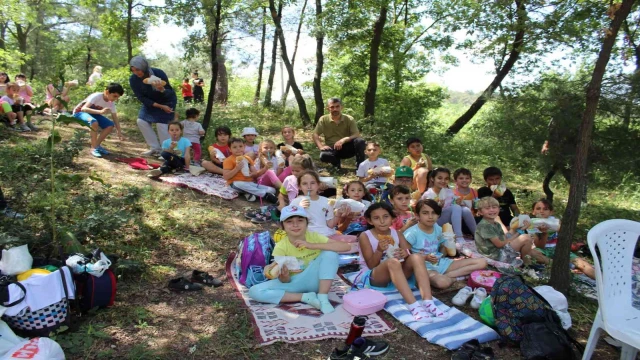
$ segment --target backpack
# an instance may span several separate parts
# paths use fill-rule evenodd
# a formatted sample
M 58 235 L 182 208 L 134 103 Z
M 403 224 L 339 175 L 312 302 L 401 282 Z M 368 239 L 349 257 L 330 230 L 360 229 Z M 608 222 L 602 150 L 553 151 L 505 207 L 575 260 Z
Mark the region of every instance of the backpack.
M 552 310 L 548 310 L 544 312 L 543 317 L 529 316 L 522 319 L 523 337 L 520 344 L 521 357 L 526 360 L 553 360 L 580 359 L 584 348 L 563 329 L 558 315 Z M 578 350 L 579 356 L 575 353 L 574 344 Z
M 266 281 L 266 279 L 251 275 L 257 273 L 259 269 L 262 269 L 271 262 L 271 254 L 274 247 L 274 243 L 270 235 L 269 231 L 258 233 L 254 233 L 248 236 L 241 241 L 238 247 L 238 251 L 239 257 L 236 261 L 236 269 L 239 281 L 243 285 L 250 287 L 254 285 L 258 282 Z
M 495 280 L 494 286 L 491 291 L 491 296 L 493 303 L 493 310 L 497 331 L 503 339 L 514 344 L 519 343 L 523 337 L 523 318 L 529 318 L 534 317 L 543 318 L 546 311 L 553 311 L 551 307 L 545 299 L 536 292 L 533 288 L 526 284 L 521 276 L 503 276 Z
M 104 308 L 113 306 L 114 304 L 117 287 L 115 274 L 110 269 L 106 269 L 101 277 L 97 277 L 87 273 L 80 274 L 75 276 L 77 298 L 79 299 L 78 304 L 81 311 L 85 312 L 94 308 Z

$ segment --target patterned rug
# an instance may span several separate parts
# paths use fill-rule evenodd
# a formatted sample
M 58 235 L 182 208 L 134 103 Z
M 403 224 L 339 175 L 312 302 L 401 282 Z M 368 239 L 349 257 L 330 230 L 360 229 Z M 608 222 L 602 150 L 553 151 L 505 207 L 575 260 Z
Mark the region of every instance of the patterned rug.
M 318 310 L 303 303 L 297 303 L 273 305 L 256 302 L 248 297 L 248 288 L 240 284 L 231 268 L 236 253 L 232 253 L 228 257 L 226 267 L 228 280 L 234 286 L 236 294 L 241 298 L 251 314 L 255 336 L 261 346 L 268 345 L 278 341 L 293 343 L 304 341 L 314 341 L 332 338 L 346 339 L 349 331 L 353 316 L 346 312 L 341 305 L 343 296 L 350 287 L 340 278 L 336 276 L 330 289 L 329 298 L 336 309 L 332 314 L 324 315 Z M 377 313 L 368 316 L 363 336 L 377 336 L 396 331 L 394 325 L 382 319 Z
M 208 195 L 218 196 L 219 197 L 226 200 L 231 200 L 237 198 L 238 196 L 237 192 L 227 185 L 226 181 L 221 176 L 212 174 L 203 174 L 198 176 L 194 176 L 189 173 L 186 173 L 175 176 L 164 176 L 160 178 L 163 182 L 174 185 L 189 188 Z

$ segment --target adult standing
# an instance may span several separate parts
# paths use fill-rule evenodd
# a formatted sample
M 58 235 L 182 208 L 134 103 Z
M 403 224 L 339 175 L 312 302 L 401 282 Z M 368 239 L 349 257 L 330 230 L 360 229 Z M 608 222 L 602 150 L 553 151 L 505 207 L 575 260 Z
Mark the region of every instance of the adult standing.
M 365 140 L 361 138 L 357 125 L 352 116 L 342 114 L 342 104 L 340 98 L 330 98 L 327 103 L 330 114 L 324 115 L 319 119 L 313 134 L 313 139 L 320 152 L 320 161 L 331 164 L 340 170 L 341 166 L 340 160 L 350 158 L 355 156 L 356 160 L 356 169 L 365 159 L 364 153 L 366 146 Z M 321 142 L 320 135 L 324 135 L 324 144 Z
M 135 56 L 130 61 L 130 69 L 132 73 L 129 79 L 130 87 L 137 98 L 143 103 L 138 115 L 137 124 L 144 138 L 150 149 L 141 155 L 152 156 L 161 154 L 161 143 L 165 140 L 169 138 L 168 129 L 168 123 L 174 119 L 174 112 L 177 101 L 176 95 L 170 84 L 167 76 L 162 70 L 155 68 L 151 68 L 146 60 L 141 56 Z M 162 81 L 149 82 L 149 84 L 144 83 L 145 79 L 151 78 L 151 76 L 158 78 Z M 156 124 L 157 136 L 152 127 L 154 123 Z
M 193 94 L 193 99 L 195 103 L 203 103 L 204 101 L 204 81 L 201 77 L 200 79 L 197 71 L 196 71 L 192 74 Z

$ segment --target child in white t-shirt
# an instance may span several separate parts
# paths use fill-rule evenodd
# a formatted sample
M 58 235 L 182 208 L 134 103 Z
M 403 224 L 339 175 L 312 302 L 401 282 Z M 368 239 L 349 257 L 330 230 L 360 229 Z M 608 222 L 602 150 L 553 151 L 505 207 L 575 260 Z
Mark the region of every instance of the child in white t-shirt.
M 364 183 L 367 189 L 374 188 L 379 188 L 386 184 L 392 170 L 388 161 L 383 158 L 379 158 L 381 151 L 380 144 L 373 142 L 368 142 L 365 152 L 368 157 L 368 159 L 362 162 L 359 166 L 356 173 L 360 181 Z

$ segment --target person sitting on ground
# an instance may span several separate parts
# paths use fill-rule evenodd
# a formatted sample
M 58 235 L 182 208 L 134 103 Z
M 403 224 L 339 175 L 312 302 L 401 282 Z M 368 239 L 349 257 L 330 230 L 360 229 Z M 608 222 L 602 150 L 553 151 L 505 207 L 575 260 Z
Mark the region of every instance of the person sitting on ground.
M 284 164 L 284 157 L 276 155 L 276 145 L 272 140 L 266 139 L 261 142 L 258 147 L 257 158 L 255 162 L 255 167 L 259 170 L 266 167 L 265 173 L 257 179 L 257 183 L 278 189 L 282 187 L 282 182 L 287 176 L 291 174 L 291 170 L 289 168 L 285 169 Z
M 68 81 L 63 83 L 55 77 L 52 82 L 47 85 L 45 89 L 46 91 L 45 96 L 46 94 L 45 102 L 49 105 L 49 109 L 45 109 L 45 113 L 50 115 L 54 115 L 59 112 L 61 112 L 65 109 L 65 105 L 55 97 L 58 97 L 65 102 L 68 103 L 70 100 L 68 93 L 72 87 L 78 87 L 78 80 Z M 55 82 L 58 85 L 54 85 Z
M 469 275 L 474 271 L 487 268 L 487 261 L 484 259 L 466 259 L 454 260 L 444 256 L 445 251 L 442 236 L 442 229 L 438 222 L 439 217 L 442 211 L 441 207 L 434 199 L 419 200 L 416 206 L 416 211 L 419 219 L 418 223 L 404 232 L 404 236 L 412 248 L 412 252 L 423 254 L 426 265 L 430 275 L 430 282 L 433 287 L 441 289 L 445 289 L 450 287 L 455 282 L 458 277 Z
M 99 158 L 110 153 L 101 144 L 112 131 L 115 125 L 119 139 L 124 140 L 116 110 L 115 103 L 124 92 L 123 87 L 117 83 L 110 83 L 103 92 L 97 92 L 90 95 L 73 109 L 73 116 L 87 123 L 92 129 L 91 134 L 91 154 L 95 157 Z M 110 113 L 113 121 L 109 120 L 105 115 Z M 101 129 L 100 133 L 97 132 Z
M 191 144 L 189 140 L 182 136 L 183 127 L 181 123 L 173 120 L 169 125 L 168 129 L 170 137 L 163 142 L 161 155 L 165 161 L 161 167 L 150 171 L 148 176 L 151 178 L 156 178 L 164 174 L 166 174 L 176 170 L 188 170 L 189 168 L 191 157 Z
M 298 178 L 305 170 L 315 171 L 315 167 L 311 157 L 307 154 L 303 154 L 301 155 L 296 155 L 290 163 L 291 175 L 289 175 L 282 181 L 282 185 L 279 190 L 278 197 L 279 201 L 278 209 L 280 210 L 293 201 L 299 195 Z M 319 194 L 327 198 L 334 197 L 336 196 L 336 189 L 327 187 L 327 185 L 321 182 L 319 186 Z
M 184 129 L 183 133 L 185 138 L 186 138 L 191 142 L 191 146 L 193 150 L 193 161 L 195 166 L 200 166 L 201 157 L 202 149 L 201 151 L 200 137 L 205 135 L 205 131 L 200 123 L 197 121 L 200 115 L 200 111 L 195 108 L 190 108 L 185 111 L 186 119 L 181 122 Z
M 251 159 L 255 160 L 259 151 L 259 145 L 255 141 L 258 135 L 258 133 L 255 128 L 251 127 L 245 127 L 242 132 L 240 136 L 244 139 L 245 143 L 245 155 L 249 156 Z
M 273 304 L 302 302 L 320 310 L 325 314 L 331 313 L 335 310 L 329 301 L 328 294 L 338 269 L 339 259 L 337 252 L 349 251 L 349 244 L 332 240 L 320 234 L 308 230 L 309 215 L 302 207 L 291 205 L 284 208 L 281 213 L 281 225 L 286 233 L 285 237 L 276 244 L 272 253 L 273 257 L 282 256 L 294 256 L 301 265 L 297 272 L 291 272 L 285 265 L 281 267 L 277 278 L 251 287 L 248 294 L 250 298 L 260 302 Z
M 320 161 L 332 164 L 336 169 L 341 169 L 341 164 L 340 160 L 350 158 L 355 156 L 356 160 L 356 170 L 365 159 L 364 153 L 366 145 L 365 140 L 361 138 L 356 122 L 351 116 L 342 114 L 342 104 L 340 98 L 330 98 L 328 101 L 328 108 L 330 114 L 322 116 L 319 120 L 313 133 L 313 138 L 314 142 L 320 151 Z M 319 136 L 324 136 L 324 145 Z
M 365 151 L 368 159 L 362 162 L 359 166 L 356 173 L 360 181 L 364 182 L 368 190 L 369 189 L 373 188 L 380 189 L 388 182 L 388 179 L 391 175 L 391 170 L 389 162 L 383 158 L 378 158 L 381 152 L 381 148 L 379 144 L 375 142 L 368 142 Z M 388 167 L 388 172 L 380 169 L 384 167 Z
M 360 212 L 356 213 L 352 212 L 348 204 L 344 203 L 343 213 L 345 215 L 338 224 L 337 230 L 346 235 L 358 235 L 367 229 L 367 223 L 364 217 L 364 213 L 371 203 L 368 199 L 370 196 L 364 184 L 358 180 L 354 180 L 347 183 L 344 187 L 343 193 L 342 195 L 344 199 L 350 199 L 361 203 L 365 206 Z
M 93 86 L 96 82 L 102 78 L 102 66 L 96 65 L 93 70 L 92 74 L 90 75 L 86 84 L 88 86 Z
M 381 201 L 386 203 L 392 206 L 389 196 L 391 192 L 395 186 L 402 185 L 411 188 L 413 180 L 414 175 L 413 171 L 410 167 L 406 166 L 401 166 L 396 169 L 394 175 L 393 184 L 385 184 L 386 189 L 383 192 L 381 196 Z
M 295 131 L 293 127 L 289 126 L 284 126 L 281 131 L 281 133 L 283 138 L 283 142 L 277 144 L 277 149 L 281 150 L 286 156 L 294 155 L 292 150 L 286 148 L 291 147 L 297 150 L 295 154 L 300 154 L 300 155 L 304 153 L 304 149 L 303 145 L 299 142 L 295 140 Z
M 257 197 L 264 198 L 264 200 L 273 204 L 277 203 L 276 191 L 274 188 L 262 185 L 256 183 L 256 179 L 264 174 L 268 168 L 257 170 L 254 165 L 254 161 L 244 154 L 245 149 L 244 140 L 239 138 L 233 138 L 230 142 L 231 156 L 226 158 L 223 163 L 223 177 L 232 188 L 244 194 L 247 201 L 251 202 L 256 201 Z
M 453 175 L 455 184 L 455 188 L 453 189 L 454 195 L 460 198 L 459 205 L 469 210 L 475 217 L 476 211 L 474 207 L 474 203 L 478 200 L 478 193 L 474 188 L 470 187 L 472 179 L 472 175 L 471 171 L 465 168 L 460 168 L 455 170 Z M 473 228 L 475 229 L 475 225 Z
M 407 151 L 410 153 L 403 158 L 400 165 L 410 167 L 413 171 L 413 175 L 414 177 L 412 187 L 411 185 L 412 190 L 417 190 L 421 195 L 428 189 L 428 172 L 433 169 L 431 158 L 426 154 L 423 153 L 424 148 L 420 139 L 416 138 L 409 138 L 406 142 Z
M 496 167 L 488 167 L 483 172 L 483 177 L 487 185 L 478 189 L 478 197 L 481 198 L 489 196 L 494 197 L 500 203 L 500 209 L 499 218 L 503 225 L 508 227 L 512 218 L 519 215 L 520 212 L 513 194 L 508 188 L 504 191 L 498 187 L 494 190 L 491 190 L 491 186 L 498 186 L 502 184 L 503 178 L 501 170 Z M 480 217 L 475 219 L 480 222 Z
M 33 131 L 38 131 L 39 129 L 31 122 L 30 117 L 33 111 L 37 106 L 31 103 L 33 94 L 33 90 L 31 86 L 27 84 L 27 76 L 21 73 L 15 76 L 15 80 L 16 84 L 20 87 L 20 91 L 18 93 L 19 97 L 22 98 L 22 102 L 24 115 L 26 121 L 26 125 Z
M 396 217 L 393 222 L 391 227 L 396 230 L 402 233 L 414 225 L 418 224 L 418 219 L 412 211 L 410 206 L 411 200 L 411 191 L 407 186 L 401 185 L 394 186 L 389 195 L 389 198 L 394 210 Z
M 19 85 L 14 82 L 9 82 L 6 86 L 5 90 L 6 94 L 0 98 L 1 105 L 5 114 L 6 114 L 9 119 L 9 125 L 14 129 L 20 131 L 31 131 L 31 129 L 25 124 L 23 107 L 22 103 L 23 99 L 18 94 L 20 89 Z
M 4 96 L 6 93 L 6 83 L 7 85 L 10 81 L 10 78 L 8 74 L 5 72 L 0 72 L 0 97 Z
M 230 127 L 225 126 L 219 126 L 213 131 L 216 138 L 216 143 L 212 144 L 208 149 L 210 158 L 210 161 L 203 161 L 202 165 L 208 172 L 221 175 L 223 174 L 223 161 L 227 158 L 231 156 L 231 151 L 229 145 L 229 141 L 232 135 Z

